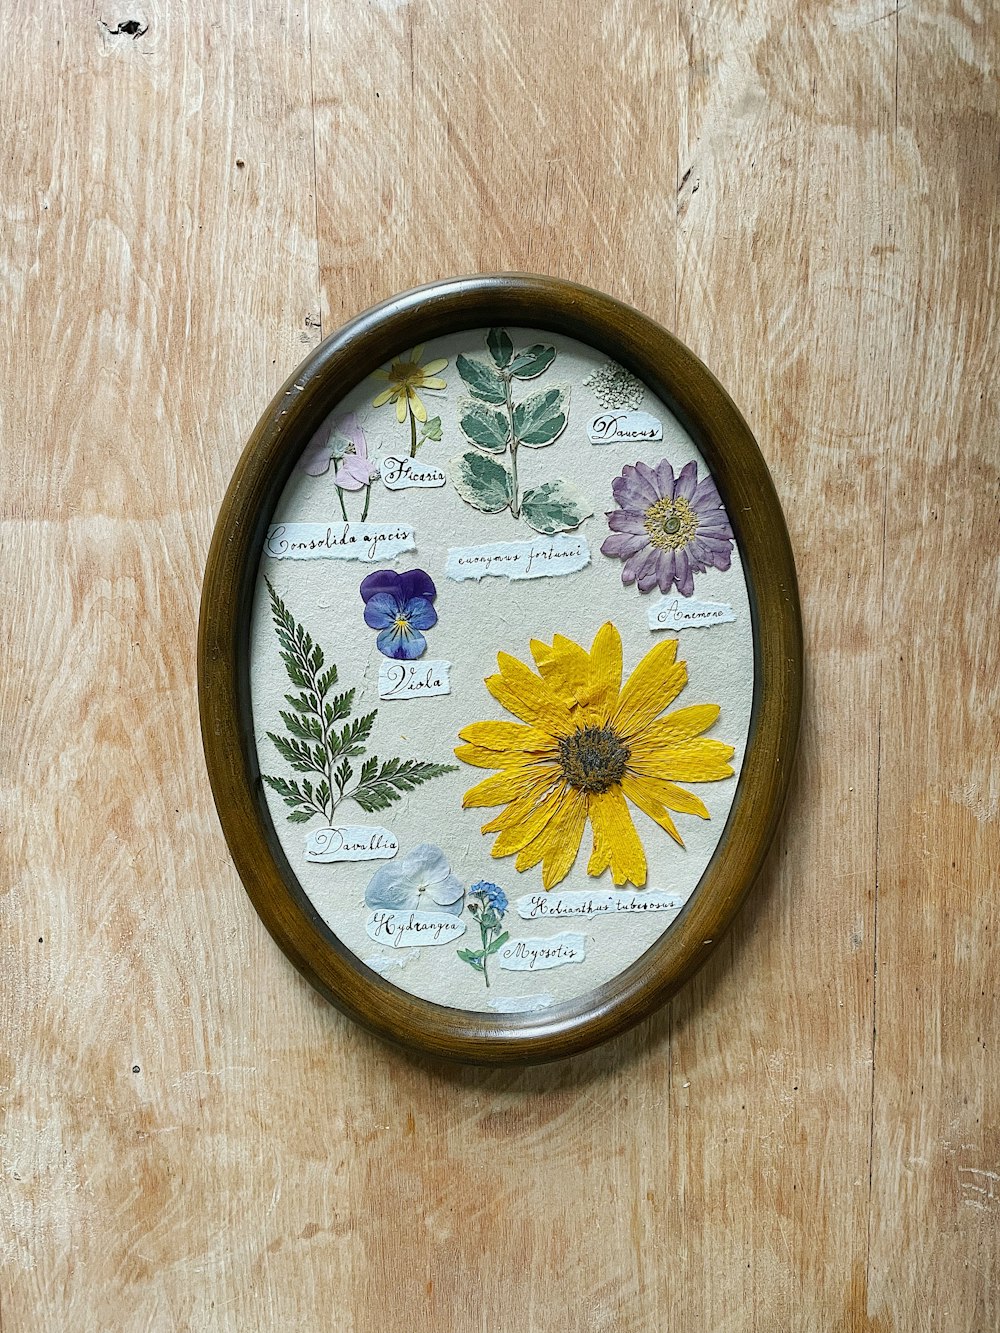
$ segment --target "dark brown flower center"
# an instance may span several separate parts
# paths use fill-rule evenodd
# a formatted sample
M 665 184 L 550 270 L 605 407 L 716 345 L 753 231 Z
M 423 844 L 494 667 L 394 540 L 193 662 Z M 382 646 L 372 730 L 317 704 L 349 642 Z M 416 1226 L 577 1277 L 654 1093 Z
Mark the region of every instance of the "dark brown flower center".
M 559 740 L 559 761 L 566 781 L 575 788 L 588 792 L 601 793 L 622 781 L 631 752 L 611 727 L 600 728 L 591 726 L 577 729 L 574 733 Z

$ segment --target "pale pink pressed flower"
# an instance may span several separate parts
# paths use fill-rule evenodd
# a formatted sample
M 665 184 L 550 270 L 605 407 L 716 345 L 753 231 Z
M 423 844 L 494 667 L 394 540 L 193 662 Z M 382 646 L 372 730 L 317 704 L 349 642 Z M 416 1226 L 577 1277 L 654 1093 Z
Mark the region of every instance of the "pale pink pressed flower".
M 369 459 L 366 439 L 356 414 L 350 413 L 334 424 L 334 431 L 349 442 L 353 452 L 348 451 L 343 454 L 334 477 L 336 485 L 347 491 L 359 491 L 370 485 L 372 480 L 379 474 L 379 467 Z

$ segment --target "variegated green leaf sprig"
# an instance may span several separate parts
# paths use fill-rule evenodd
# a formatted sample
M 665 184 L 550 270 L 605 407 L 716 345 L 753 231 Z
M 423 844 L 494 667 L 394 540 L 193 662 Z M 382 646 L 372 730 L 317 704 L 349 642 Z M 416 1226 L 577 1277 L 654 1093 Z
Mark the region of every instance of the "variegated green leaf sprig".
M 332 694 L 339 678 L 336 664 L 327 665 L 322 649 L 296 619 L 268 580 L 272 617 L 285 670 L 295 692 L 284 695 L 289 710 L 279 710 L 286 734 L 266 733 L 280 755 L 300 778 L 261 775 L 289 808 L 288 821 L 301 824 L 318 815 L 331 822 L 341 801 L 350 800 L 367 813 L 383 810 L 422 783 L 455 770 L 455 766 L 412 759 L 379 760 L 375 755 L 363 759 L 356 783 L 353 760 L 362 759 L 378 710 L 350 719 L 354 708 L 355 688 Z
M 494 513 L 509 509 L 514 519 L 521 517 L 536 531 L 548 535 L 575 528 L 595 511 L 577 487 L 560 477 L 522 491 L 518 474 L 518 453 L 521 448 L 538 449 L 551 445 L 565 430 L 569 419 L 570 388 L 552 385 L 514 401 L 514 384 L 539 379 L 556 361 L 556 348 L 542 343 L 516 350 L 506 329 L 491 328 L 485 341 L 490 360 L 459 354 L 455 363 L 470 396 L 458 401 L 459 428 L 473 447 L 450 461 L 450 472 L 455 489 L 464 501 L 481 512 Z

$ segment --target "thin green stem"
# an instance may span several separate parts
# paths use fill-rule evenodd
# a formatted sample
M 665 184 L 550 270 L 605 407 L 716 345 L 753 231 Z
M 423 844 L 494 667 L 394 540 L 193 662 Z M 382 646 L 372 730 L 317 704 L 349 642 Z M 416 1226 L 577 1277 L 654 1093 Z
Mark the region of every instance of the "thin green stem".
M 511 468 L 512 490 L 511 513 L 516 520 L 520 514 L 520 498 L 517 465 L 517 456 L 518 442 L 514 426 L 514 416 L 510 376 L 501 371 L 504 382 L 506 408 L 509 420 L 511 439 Z
M 371 484 L 370 482 L 366 488 L 366 494 L 361 521 L 363 522 L 367 519 L 371 493 Z
M 336 488 L 341 509 L 344 521 L 348 522 L 348 517 L 344 500 L 343 490 L 339 485 Z
M 481 935 L 483 947 L 483 969 L 485 984 L 488 989 L 490 985 L 488 973 L 488 950 L 487 933 L 481 922 L 480 924 Z
M 407 405 L 410 428 L 411 442 L 410 457 L 415 457 L 417 449 L 417 441 L 416 420 L 413 413 L 411 404 L 408 398 Z

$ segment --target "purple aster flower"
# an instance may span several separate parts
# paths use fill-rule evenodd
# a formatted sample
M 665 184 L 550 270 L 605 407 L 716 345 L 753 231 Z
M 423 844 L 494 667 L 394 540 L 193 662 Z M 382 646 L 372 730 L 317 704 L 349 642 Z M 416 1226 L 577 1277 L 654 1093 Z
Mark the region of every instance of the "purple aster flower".
M 734 536 L 714 481 L 708 474 L 699 483 L 695 461 L 688 462 L 675 477 L 671 464 L 665 459 L 654 467 L 642 462 L 627 466 L 611 485 L 618 508 L 606 514 L 612 534 L 602 543 L 602 553 L 623 560 L 622 581 L 625 585 L 636 583 L 643 594 L 657 586 L 664 595 L 673 587 L 685 598 L 694 595 L 694 572 L 705 572 L 709 566 L 726 572 L 730 567 Z
M 430 577 L 423 570 L 415 569 L 401 574 L 391 570 L 379 570 L 367 576 L 359 587 L 365 605 L 364 620 L 369 626 L 380 630 L 376 640 L 379 651 L 389 658 L 408 660 L 420 657 L 427 647 L 423 632 L 437 623 L 437 615 L 432 604 L 436 596 L 436 588 Z

